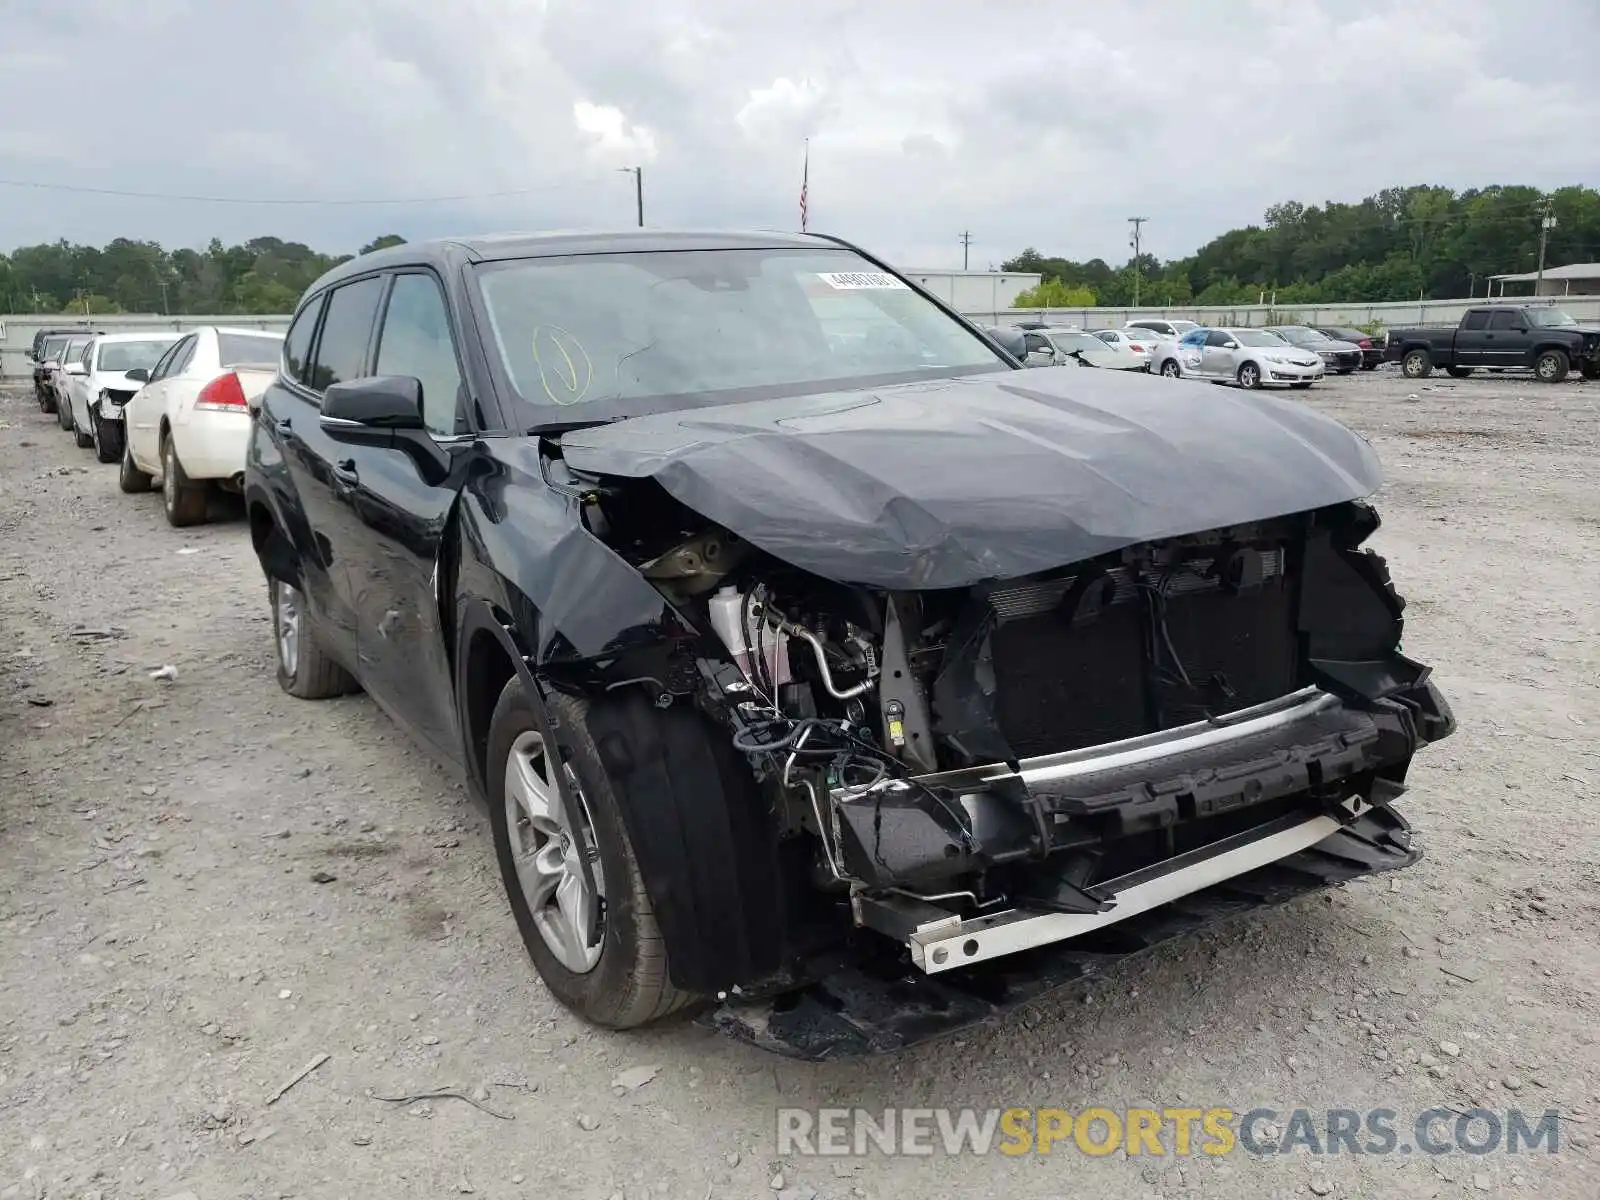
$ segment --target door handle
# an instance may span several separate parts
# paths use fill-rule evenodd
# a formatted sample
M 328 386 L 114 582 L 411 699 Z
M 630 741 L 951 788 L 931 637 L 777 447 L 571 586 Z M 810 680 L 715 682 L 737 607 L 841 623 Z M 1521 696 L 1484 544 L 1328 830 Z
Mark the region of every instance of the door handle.
M 359 474 L 353 459 L 347 459 L 333 465 L 332 472 L 335 480 L 339 483 L 352 488 L 359 485 Z
M 283 418 L 276 421 L 274 427 L 276 433 L 281 436 L 287 436 L 292 433 L 292 421 L 288 418 Z

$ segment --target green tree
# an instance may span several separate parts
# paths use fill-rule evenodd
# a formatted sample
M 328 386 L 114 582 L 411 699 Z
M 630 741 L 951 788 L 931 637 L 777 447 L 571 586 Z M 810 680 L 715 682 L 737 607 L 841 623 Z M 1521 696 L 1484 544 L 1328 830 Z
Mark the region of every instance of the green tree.
M 379 237 L 361 247 L 358 253 L 363 255 L 384 249 L 406 244 L 406 239 L 394 234 L 387 234 Z
M 1056 277 L 1042 281 L 1039 285 L 1020 293 L 1015 302 L 1015 308 L 1074 308 L 1093 307 L 1096 303 L 1095 293 L 1087 287 L 1066 284 Z

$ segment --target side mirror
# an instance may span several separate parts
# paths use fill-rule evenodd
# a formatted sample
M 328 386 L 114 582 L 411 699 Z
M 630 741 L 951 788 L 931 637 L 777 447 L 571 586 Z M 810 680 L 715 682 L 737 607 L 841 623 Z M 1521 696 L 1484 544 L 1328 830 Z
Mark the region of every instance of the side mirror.
M 68 362 L 63 369 L 67 375 L 80 377 L 87 375 L 87 368 L 80 362 Z
M 1240 348 L 1240 344 L 1235 340 L 1230 339 L 1223 344 L 1223 348 L 1231 350 Z
M 376 376 L 333 384 L 324 391 L 319 424 L 331 439 L 347 444 L 399 450 L 408 456 L 429 486 L 437 486 L 448 476 L 454 461 L 450 453 L 433 440 L 423 420 L 423 385 L 418 378 L 402 376 Z
M 343 440 L 370 443 L 377 441 L 388 443 L 395 430 L 423 429 L 422 385 L 416 378 L 397 376 L 378 376 L 337 383 L 325 389 L 320 420 L 331 436 L 351 435 Z
M 125 373 L 125 378 L 131 382 L 146 383 L 150 381 L 150 370 L 142 367 L 132 369 Z
M 994 340 L 999 343 L 1002 348 L 1014 358 L 1021 362 L 1025 362 L 1028 354 L 1025 336 L 1022 331 L 1013 329 L 991 327 L 987 331 Z

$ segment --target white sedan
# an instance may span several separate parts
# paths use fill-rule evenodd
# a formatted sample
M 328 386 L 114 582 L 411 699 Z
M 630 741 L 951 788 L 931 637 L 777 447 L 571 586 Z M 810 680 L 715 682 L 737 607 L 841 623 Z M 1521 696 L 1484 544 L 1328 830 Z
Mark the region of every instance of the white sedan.
M 129 378 L 129 372 L 148 372 L 180 335 L 176 333 L 99 334 L 90 345 L 83 361 L 84 371 L 67 376 L 69 403 L 68 421 L 80 448 L 94 447 L 97 459 L 103 463 L 118 462 L 123 455 L 122 407 L 142 386 L 138 378 Z
M 1029 351 L 1026 366 L 1074 365 L 1119 370 L 1148 370 L 1148 358 L 1137 354 L 1130 349 L 1105 342 L 1078 329 L 1043 328 L 1026 330 L 1025 335 Z
M 1092 331 L 1092 335 L 1109 345 L 1126 349 L 1139 356 L 1144 363 L 1149 366 L 1154 348 L 1159 341 L 1164 340 L 1161 335 L 1141 330 L 1128 330 L 1104 329 Z
M 143 387 L 124 408 L 126 439 L 119 480 L 123 492 L 149 491 L 154 478 L 160 478 L 167 518 L 175 527 L 205 521 L 211 491 L 217 487 L 237 491 L 241 486 L 251 419 L 248 402 L 260 396 L 277 372 L 282 355 L 283 333 L 203 326 L 187 332 L 152 368 Z
M 1293 346 L 1278 336 L 1262 329 L 1198 327 L 1175 342 L 1165 342 L 1157 348 L 1152 371 L 1166 378 L 1195 378 L 1236 384 L 1247 389 L 1269 386 L 1287 386 L 1303 390 L 1324 377 L 1323 360 L 1317 355 Z

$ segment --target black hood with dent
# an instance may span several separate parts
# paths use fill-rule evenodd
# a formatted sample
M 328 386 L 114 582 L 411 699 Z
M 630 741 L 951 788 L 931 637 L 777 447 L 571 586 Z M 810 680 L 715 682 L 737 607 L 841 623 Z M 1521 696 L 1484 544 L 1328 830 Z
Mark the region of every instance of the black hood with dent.
M 653 478 L 675 499 L 789 564 L 828 579 L 890 589 L 940 589 L 1037 573 L 1146 541 L 1310 510 L 1370 495 L 1382 481 L 1378 459 L 1364 438 L 1296 402 L 1255 393 L 1104 372 L 1055 369 L 996 373 L 852 392 L 764 400 L 633 418 L 563 435 L 564 459 L 577 471 L 627 478 Z

